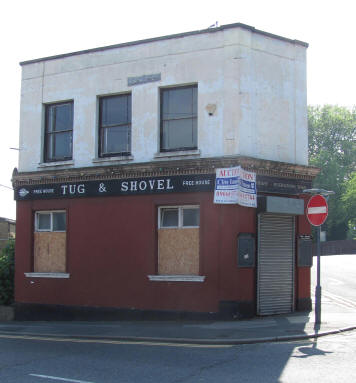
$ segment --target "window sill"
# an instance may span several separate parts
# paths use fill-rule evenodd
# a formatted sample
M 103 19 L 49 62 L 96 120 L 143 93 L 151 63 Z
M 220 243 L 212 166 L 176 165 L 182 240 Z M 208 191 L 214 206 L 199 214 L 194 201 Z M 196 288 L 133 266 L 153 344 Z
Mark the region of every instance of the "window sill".
M 134 160 L 134 157 L 130 155 L 131 156 L 116 156 L 108 157 L 96 158 L 92 159 L 92 162 L 95 163 L 103 163 L 110 162 L 108 163 L 117 162 L 128 162 Z
M 163 152 L 157 153 L 154 155 L 154 159 L 158 159 L 165 158 L 163 159 L 170 158 L 175 158 L 192 156 L 196 157 L 200 156 L 201 153 L 199 149 L 195 150 L 186 150 L 167 152 Z
M 67 161 L 48 162 L 40 163 L 38 165 L 38 168 L 57 167 L 60 166 L 72 166 L 74 165 L 74 161 L 72 160 L 69 160 Z
M 205 276 L 195 275 L 148 275 L 148 279 L 151 281 L 155 281 L 160 282 L 162 281 L 167 282 L 204 282 L 206 277 Z
M 29 273 L 24 273 L 26 277 L 33 278 L 58 278 L 67 279 L 71 276 L 70 275 L 69 273 L 63 273 L 57 272 L 49 273 L 35 272 L 31 272 Z

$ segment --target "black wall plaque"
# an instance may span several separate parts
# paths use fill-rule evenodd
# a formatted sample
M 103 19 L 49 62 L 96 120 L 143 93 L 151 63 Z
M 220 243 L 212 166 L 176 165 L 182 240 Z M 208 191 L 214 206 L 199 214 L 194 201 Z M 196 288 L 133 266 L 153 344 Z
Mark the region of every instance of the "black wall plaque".
M 254 234 L 246 233 L 240 233 L 238 236 L 237 244 L 238 258 L 238 266 L 241 267 L 254 267 L 255 263 L 255 239 L 253 235 Z
M 298 241 L 298 266 L 301 267 L 312 267 L 313 263 L 313 244 L 311 239 L 307 239 L 299 238 Z

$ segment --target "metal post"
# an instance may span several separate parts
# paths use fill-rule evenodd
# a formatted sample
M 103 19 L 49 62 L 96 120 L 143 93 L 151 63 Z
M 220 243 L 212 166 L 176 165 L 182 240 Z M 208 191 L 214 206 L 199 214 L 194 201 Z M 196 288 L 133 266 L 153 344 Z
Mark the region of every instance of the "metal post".
M 317 283 L 315 291 L 315 326 L 319 326 L 321 323 L 321 295 L 320 274 L 320 236 L 321 226 L 317 226 L 317 239 L 316 243 L 317 261 Z
M 313 225 L 317 227 L 317 240 L 316 244 L 317 262 L 317 283 L 315 291 L 315 328 L 318 329 L 320 328 L 321 320 L 321 296 L 320 273 L 320 242 L 321 224 L 325 221 L 326 217 L 323 222 L 317 226 L 312 223 Z M 320 194 L 328 199 L 329 196 L 336 193 L 334 191 L 330 191 L 323 189 L 313 188 L 311 189 L 304 189 L 302 193 L 309 193 L 314 195 L 316 194 Z

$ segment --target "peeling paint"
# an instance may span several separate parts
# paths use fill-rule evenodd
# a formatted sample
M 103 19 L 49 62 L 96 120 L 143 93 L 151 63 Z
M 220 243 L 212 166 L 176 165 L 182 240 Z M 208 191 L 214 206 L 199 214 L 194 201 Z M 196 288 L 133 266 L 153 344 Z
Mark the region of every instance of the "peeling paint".
M 59 58 L 41 62 L 28 63 L 22 67 L 22 86 L 20 134 L 20 142 L 27 150 L 20 151 L 19 172 L 36 171 L 41 158 L 43 117 L 42 103 L 73 100 L 74 106 L 74 149 L 73 158 L 75 167 L 89 167 L 98 165 L 93 161 L 97 152 L 97 96 L 132 92 L 132 162 L 149 162 L 154 159 L 159 147 L 159 88 L 191 84 L 198 84 L 198 146 L 201 158 L 240 155 L 305 165 L 307 161 L 306 80 L 306 48 L 280 39 L 276 39 L 236 27 L 211 34 L 199 34 L 135 45 Z M 161 79 L 134 87 L 128 87 L 126 78 L 143 76 L 151 73 L 161 73 Z M 218 106 L 210 116 L 206 108 L 209 104 Z

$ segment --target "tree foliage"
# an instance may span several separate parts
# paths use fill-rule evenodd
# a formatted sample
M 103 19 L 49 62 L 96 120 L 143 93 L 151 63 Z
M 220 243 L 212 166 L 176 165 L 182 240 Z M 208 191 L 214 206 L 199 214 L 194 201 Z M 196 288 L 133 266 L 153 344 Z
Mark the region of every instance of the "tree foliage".
M 13 240 L 10 240 L 7 245 L 2 251 L 0 257 L 0 304 L 7 305 L 13 303 L 14 295 L 14 272 L 15 264 L 14 266 L 15 250 L 15 244 Z
M 343 197 L 346 192 L 348 183 L 356 169 L 356 108 L 350 109 L 343 107 L 328 105 L 323 106 L 309 106 L 308 111 L 309 139 L 309 163 L 321 169 L 319 176 L 314 180 L 314 187 L 335 191 L 335 195 L 329 198 L 329 215 L 323 229 L 327 231 L 327 240 L 346 239 L 349 228 L 349 223 L 355 213 L 347 210 Z
M 345 192 L 342 197 L 342 200 L 344 204 L 346 213 L 348 219 L 349 225 L 349 235 L 351 239 L 356 239 L 356 172 L 354 172 L 349 180 L 346 184 Z

